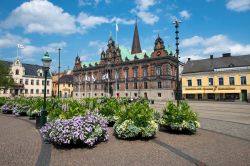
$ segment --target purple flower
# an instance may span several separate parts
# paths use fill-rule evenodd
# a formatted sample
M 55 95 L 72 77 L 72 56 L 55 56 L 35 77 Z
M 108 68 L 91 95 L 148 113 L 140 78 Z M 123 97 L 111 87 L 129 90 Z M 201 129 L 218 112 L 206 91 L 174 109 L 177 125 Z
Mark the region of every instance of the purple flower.
M 44 139 L 56 144 L 69 144 L 74 143 L 74 144 L 80 141 L 81 142 L 89 146 L 93 146 L 99 141 L 107 141 L 108 137 L 108 131 L 107 122 L 104 118 L 97 114 L 89 113 L 85 114 L 87 115 L 83 116 L 74 117 L 71 119 L 59 119 L 49 122 L 44 126 L 42 128 L 40 131 L 42 134 Z

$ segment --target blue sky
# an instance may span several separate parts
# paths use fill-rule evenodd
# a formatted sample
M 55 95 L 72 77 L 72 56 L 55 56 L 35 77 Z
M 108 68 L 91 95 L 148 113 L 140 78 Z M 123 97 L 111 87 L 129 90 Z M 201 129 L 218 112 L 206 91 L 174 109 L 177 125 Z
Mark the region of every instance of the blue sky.
M 52 71 L 55 71 L 58 64 L 58 53 L 56 48 L 60 47 L 63 48 L 61 55 L 61 63 L 63 69 L 72 68 L 74 64 L 74 60 L 77 54 L 80 56 L 83 61 L 92 61 L 99 60 L 101 50 L 106 48 L 107 41 L 111 33 L 115 41 L 115 22 L 117 22 L 119 27 L 118 38 L 118 44 L 126 47 L 131 48 L 135 20 L 137 17 L 142 50 L 147 51 L 152 50 L 158 33 L 163 38 L 166 47 L 170 47 L 173 51 L 175 48 L 175 30 L 172 22 L 175 17 L 179 18 L 182 22 L 180 28 L 180 55 L 183 62 L 189 57 L 193 59 L 207 58 L 211 53 L 216 57 L 220 56 L 224 52 L 230 52 L 234 55 L 246 54 L 250 54 L 250 0 L 62 0 L 35 0 L 31 1 L 19 0 L 2 0 L 0 8 L 0 59 L 13 61 L 17 55 L 16 46 L 18 43 L 24 45 L 24 49 L 19 49 L 19 56 L 23 63 L 41 64 L 41 58 L 46 51 L 48 51 L 53 60 Z

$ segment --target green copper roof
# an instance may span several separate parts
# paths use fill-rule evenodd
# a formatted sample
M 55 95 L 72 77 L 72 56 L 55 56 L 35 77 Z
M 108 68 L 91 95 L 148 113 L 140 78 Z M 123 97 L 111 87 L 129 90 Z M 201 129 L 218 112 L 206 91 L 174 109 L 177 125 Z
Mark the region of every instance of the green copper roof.
M 129 60 L 134 60 L 135 55 L 136 55 L 138 59 L 143 59 L 144 57 L 145 52 L 147 55 L 148 56 L 150 56 L 152 52 L 153 51 L 144 52 L 135 54 L 131 54 L 129 49 L 122 46 L 119 46 L 119 47 L 121 51 L 121 56 L 123 61 L 125 61 L 126 56 Z
M 126 56 L 129 60 L 133 61 L 131 60 L 134 60 L 135 55 L 136 55 L 138 59 L 143 59 L 144 57 L 145 52 L 147 56 L 150 57 L 153 51 L 149 51 L 135 54 L 131 54 L 130 50 L 127 48 L 123 46 L 119 46 L 119 48 L 121 52 L 121 57 L 124 62 L 126 58 Z M 99 64 L 100 63 L 100 59 L 99 61 L 85 62 L 81 62 L 81 64 L 82 68 L 85 64 L 86 67 L 90 67 L 90 63 L 93 66 L 95 66 L 95 63 Z M 170 49 L 172 48 L 167 47 L 169 48 L 165 48 L 165 50 L 169 55 L 172 51 L 172 54 L 174 54 L 172 50 Z
M 165 47 L 165 52 L 166 50 L 169 55 L 172 53 L 173 55 L 174 53 L 170 47 L 166 48 Z
M 87 67 L 91 66 L 89 65 L 95 66 L 95 63 L 99 64 L 100 61 L 94 61 L 90 62 L 81 62 L 81 66 L 83 67 L 85 65 Z

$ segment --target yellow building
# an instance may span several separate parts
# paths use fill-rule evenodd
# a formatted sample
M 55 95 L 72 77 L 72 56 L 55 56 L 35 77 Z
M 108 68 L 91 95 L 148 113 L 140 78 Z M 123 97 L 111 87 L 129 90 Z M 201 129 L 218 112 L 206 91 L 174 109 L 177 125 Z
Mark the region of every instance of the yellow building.
M 60 73 L 59 82 L 59 91 L 60 97 L 65 97 L 63 98 L 72 97 L 73 89 L 73 76 L 70 70 L 69 70 Z M 58 95 L 58 73 L 52 73 L 52 96 L 57 97 Z
M 206 100 L 240 100 L 245 101 L 250 100 L 250 55 L 233 56 L 229 53 L 225 53 L 222 57 L 217 58 L 213 58 L 212 54 L 209 59 L 195 60 L 188 60 L 184 67 L 182 75 L 182 93 L 183 98 L 187 99 Z
M 67 74 L 62 76 L 59 78 L 59 88 L 60 86 L 59 92 L 60 96 L 64 98 L 72 97 L 73 93 L 73 75 L 71 74 Z

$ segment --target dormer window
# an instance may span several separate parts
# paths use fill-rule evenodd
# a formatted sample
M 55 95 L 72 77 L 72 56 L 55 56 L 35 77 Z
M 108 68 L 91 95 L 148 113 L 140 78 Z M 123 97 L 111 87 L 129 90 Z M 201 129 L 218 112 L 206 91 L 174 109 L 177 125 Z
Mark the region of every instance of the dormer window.
M 37 70 L 37 75 L 41 77 L 43 77 L 43 71 L 40 69 Z
M 19 75 L 19 69 L 16 69 L 15 74 L 18 75 Z

